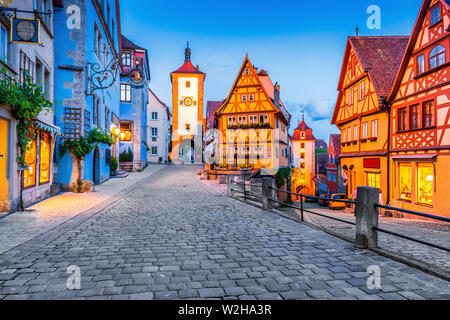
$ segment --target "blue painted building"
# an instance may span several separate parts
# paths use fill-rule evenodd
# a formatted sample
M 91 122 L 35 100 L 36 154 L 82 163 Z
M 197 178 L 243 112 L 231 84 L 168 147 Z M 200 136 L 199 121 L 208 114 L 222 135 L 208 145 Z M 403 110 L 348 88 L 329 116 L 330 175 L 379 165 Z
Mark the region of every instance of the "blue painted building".
M 56 2 L 54 10 L 54 22 L 57 27 L 54 32 L 55 60 L 55 100 L 61 104 L 55 107 L 55 124 L 62 128 L 65 138 L 76 139 L 81 136 L 86 136 L 93 128 L 100 128 L 107 132 L 115 132 L 115 128 L 119 128 L 120 104 L 120 82 L 119 67 L 112 69 L 110 61 L 119 62 L 120 46 L 120 12 L 118 0 L 61 0 Z M 85 157 L 81 174 L 83 179 L 92 181 L 96 184 L 100 184 L 110 178 L 110 160 L 112 155 L 118 157 L 118 144 L 111 146 L 102 143 L 93 151 Z M 77 166 L 71 155 L 67 154 L 62 158 L 58 158 L 58 182 L 67 190 L 77 177 Z M 104 79 L 104 89 L 96 88 L 99 79 Z M 106 69 L 108 73 L 95 73 Z
M 148 54 L 147 50 L 135 44 L 122 35 L 121 38 L 121 49 L 122 65 L 120 90 L 121 94 L 120 99 L 120 152 L 122 154 L 120 161 L 120 169 L 127 171 L 141 171 L 146 167 L 148 161 L 147 156 L 150 143 L 147 139 L 148 122 L 147 115 L 147 109 L 149 97 L 149 90 L 150 74 Z

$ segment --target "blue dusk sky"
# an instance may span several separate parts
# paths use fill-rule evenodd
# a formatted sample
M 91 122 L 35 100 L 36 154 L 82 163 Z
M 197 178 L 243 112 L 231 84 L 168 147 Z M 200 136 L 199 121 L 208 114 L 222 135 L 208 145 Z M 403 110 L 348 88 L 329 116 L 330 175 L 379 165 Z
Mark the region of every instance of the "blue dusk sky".
M 205 86 L 205 113 L 207 100 L 221 100 L 227 96 L 236 77 L 246 53 L 255 67 L 267 70 L 273 82 L 281 84 L 281 97 L 292 116 L 291 130 L 295 128 L 304 110 L 307 123 L 314 131 L 316 138 L 323 138 L 328 143 L 330 133 L 338 133 L 337 128 L 330 123 L 337 96 L 337 86 L 347 38 L 355 34 L 355 29 L 358 24 L 360 35 L 410 35 L 421 4 L 423 0 L 342 0 L 338 1 L 268 0 L 193 0 L 189 1 L 175 0 L 170 1 L 156 0 L 144 1 L 120 0 L 122 33 L 137 45 L 148 48 L 152 80 L 149 87 L 171 108 L 171 90 L 170 73 L 183 64 L 186 41 L 190 42 L 192 53 L 192 62 L 207 74 Z M 370 30 L 367 25 L 368 14 L 367 9 L 372 4 L 381 8 L 381 30 Z

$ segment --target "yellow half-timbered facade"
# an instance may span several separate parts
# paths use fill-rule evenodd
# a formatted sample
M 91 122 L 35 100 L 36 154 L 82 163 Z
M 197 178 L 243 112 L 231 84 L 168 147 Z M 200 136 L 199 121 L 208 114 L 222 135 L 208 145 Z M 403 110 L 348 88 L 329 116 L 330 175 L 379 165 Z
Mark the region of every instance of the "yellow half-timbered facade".
M 280 98 L 280 88 L 278 84 L 273 84 L 266 71 L 260 70 L 253 66 L 247 55 L 228 96 L 216 113 L 219 132 L 218 159 L 219 167 L 238 170 L 245 168 L 252 169 L 258 169 L 262 167 L 275 170 L 279 168 L 288 166 L 289 150 L 288 134 L 290 117 Z
M 332 123 L 338 126 L 341 132 L 341 162 L 343 179 L 345 186 L 345 191 L 349 199 L 354 199 L 356 195 L 356 189 L 360 186 L 367 186 L 379 188 L 382 192 L 383 202 L 388 199 L 388 169 L 389 115 L 386 100 L 393 83 L 408 41 L 408 37 L 361 37 L 355 36 L 348 39 L 338 87 L 339 93 L 333 116 Z

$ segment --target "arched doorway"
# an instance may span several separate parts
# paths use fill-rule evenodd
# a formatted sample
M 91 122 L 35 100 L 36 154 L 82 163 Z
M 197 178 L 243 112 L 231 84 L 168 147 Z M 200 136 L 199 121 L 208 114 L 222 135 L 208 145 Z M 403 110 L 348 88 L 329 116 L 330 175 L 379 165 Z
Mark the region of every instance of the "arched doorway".
M 93 183 L 97 185 L 101 183 L 100 174 L 100 158 L 99 149 L 97 148 L 95 148 L 93 158 Z
M 180 146 L 179 157 L 181 162 L 184 163 L 194 163 L 194 141 L 191 139 L 186 139 L 181 142 Z

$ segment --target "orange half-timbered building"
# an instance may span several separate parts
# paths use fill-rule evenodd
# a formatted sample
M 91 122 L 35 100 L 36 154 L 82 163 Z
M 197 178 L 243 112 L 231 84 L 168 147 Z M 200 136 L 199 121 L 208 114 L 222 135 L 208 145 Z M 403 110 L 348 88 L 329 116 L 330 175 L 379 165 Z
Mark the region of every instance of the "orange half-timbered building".
M 218 153 L 220 167 L 230 169 L 258 169 L 262 167 L 275 170 L 279 168 L 288 166 L 289 158 L 289 146 L 288 135 L 290 115 L 284 106 L 280 98 L 280 88 L 277 84 L 273 84 L 266 71 L 260 70 L 253 66 L 247 56 L 244 61 L 228 96 L 216 113 L 219 132 L 219 140 Z
M 437 0 L 425 0 L 422 5 L 391 93 L 388 98 L 391 108 L 391 142 L 390 159 L 391 203 L 406 209 L 446 216 L 450 216 L 450 203 L 448 196 L 450 185 L 450 34 L 450 8 L 449 1 Z
M 390 92 L 408 41 L 409 37 L 386 36 L 368 37 L 355 36 L 348 39 L 338 87 L 339 94 L 331 123 L 337 125 L 341 132 L 341 150 L 340 159 L 346 194 L 349 199 L 355 199 L 357 186 L 367 186 L 379 188 L 382 192 L 384 203 L 388 198 L 388 166 L 389 116 L 386 99 Z

